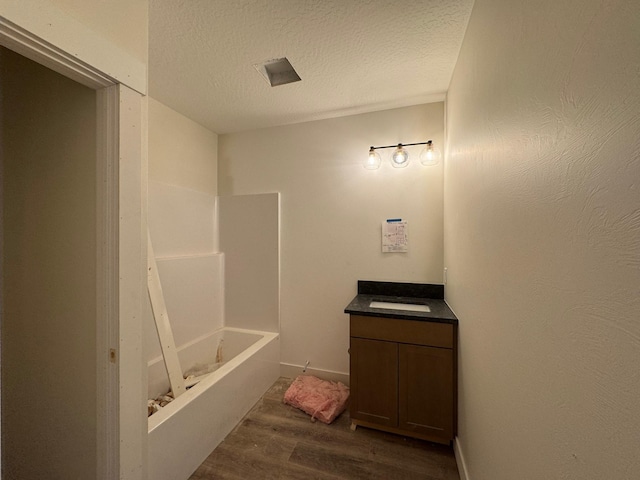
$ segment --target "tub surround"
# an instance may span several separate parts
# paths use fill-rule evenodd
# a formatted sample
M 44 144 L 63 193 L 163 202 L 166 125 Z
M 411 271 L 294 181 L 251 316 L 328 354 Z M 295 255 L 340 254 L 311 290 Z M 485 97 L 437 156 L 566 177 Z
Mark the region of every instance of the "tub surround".
M 152 182 L 150 186 L 149 227 L 154 247 L 167 308 L 183 373 L 192 368 L 202 368 L 219 363 L 218 352 L 222 353 L 224 363 L 179 397 L 148 418 L 148 477 L 157 480 L 187 479 L 278 378 L 280 373 L 279 300 L 279 227 L 279 193 L 239 196 L 217 197 L 178 186 Z M 145 336 L 146 355 L 149 362 L 148 381 L 149 397 L 153 398 L 170 388 L 151 312 L 149 308 Z M 245 291 L 251 291 L 251 302 L 246 301 Z
M 361 279 L 358 283 L 358 293 L 345 309 L 345 313 L 354 315 L 424 321 L 455 324 L 459 322 L 444 300 L 444 285 L 392 282 L 362 281 Z M 370 307 L 371 301 L 426 305 L 430 307 L 430 312 L 405 311 Z

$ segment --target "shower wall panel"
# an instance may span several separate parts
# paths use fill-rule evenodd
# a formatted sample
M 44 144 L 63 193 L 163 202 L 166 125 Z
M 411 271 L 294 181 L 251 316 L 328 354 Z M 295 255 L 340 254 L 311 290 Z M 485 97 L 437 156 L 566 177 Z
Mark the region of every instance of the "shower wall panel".
M 219 245 L 225 256 L 225 326 L 272 332 L 279 332 L 280 254 L 279 250 L 280 214 L 280 193 L 231 196 L 218 196 Z

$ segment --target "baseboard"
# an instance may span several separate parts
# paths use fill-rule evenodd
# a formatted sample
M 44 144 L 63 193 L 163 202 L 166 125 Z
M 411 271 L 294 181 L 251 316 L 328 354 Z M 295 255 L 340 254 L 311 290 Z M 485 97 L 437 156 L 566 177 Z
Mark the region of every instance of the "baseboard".
M 284 363 L 280 363 L 280 375 L 289 378 L 295 378 L 300 375 L 312 375 L 322 379 L 337 382 L 341 382 L 349 387 L 349 374 L 327 370 L 319 369 L 308 367 L 306 368 L 302 365 L 296 365 Z
M 460 480 L 471 480 L 468 471 L 460 443 L 458 437 L 456 437 L 453 442 L 454 452 L 459 473 L 460 476 Z

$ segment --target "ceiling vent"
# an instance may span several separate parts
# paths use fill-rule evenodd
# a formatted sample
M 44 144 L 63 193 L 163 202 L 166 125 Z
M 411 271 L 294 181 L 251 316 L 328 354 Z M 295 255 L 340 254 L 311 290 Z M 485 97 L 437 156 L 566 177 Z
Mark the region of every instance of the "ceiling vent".
M 272 87 L 300 81 L 301 79 L 287 58 L 281 58 L 279 59 L 274 59 L 253 65 L 256 69 L 267 81 Z

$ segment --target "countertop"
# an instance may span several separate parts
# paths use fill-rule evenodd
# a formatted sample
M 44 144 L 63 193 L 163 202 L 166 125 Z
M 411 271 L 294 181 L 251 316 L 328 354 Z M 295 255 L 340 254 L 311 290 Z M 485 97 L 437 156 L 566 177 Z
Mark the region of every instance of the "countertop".
M 458 324 L 457 318 L 442 299 L 435 299 L 415 297 L 407 297 L 376 295 L 358 294 L 344 310 L 345 313 L 365 316 L 384 317 L 401 319 L 431 321 L 445 323 Z M 369 306 L 372 301 L 379 301 L 397 303 L 401 303 L 420 304 L 429 306 L 431 311 L 427 312 L 402 311 L 389 309 L 373 308 Z
M 458 319 L 445 302 L 443 298 L 444 290 L 443 286 L 422 284 L 405 284 L 389 282 L 358 281 L 358 294 L 343 311 L 348 314 L 377 317 L 382 317 L 454 324 L 458 324 Z M 396 303 L 421 304 L 429 306 L 431 312 L 421 312 L 374 308 L 369 306 L 372 301 L 378 301 Z M 429 295 L 432 291 L 434 295 Z M 394 293 L 389 295 L 384 293 Z M 431 296 L 440 298 L 430 298 Z

